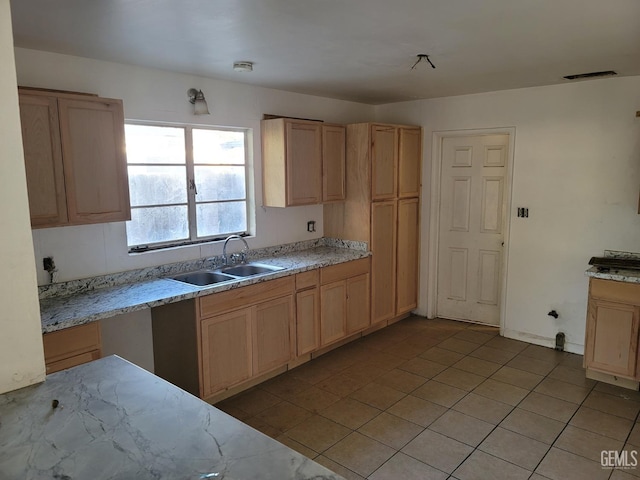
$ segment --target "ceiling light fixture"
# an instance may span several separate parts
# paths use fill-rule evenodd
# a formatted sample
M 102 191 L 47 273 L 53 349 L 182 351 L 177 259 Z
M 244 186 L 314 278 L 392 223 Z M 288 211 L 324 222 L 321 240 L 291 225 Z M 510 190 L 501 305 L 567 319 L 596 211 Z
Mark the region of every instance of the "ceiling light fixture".
M 411 70 L 414 70 L 420 62 L 425 61 L 429 63 L 434 70 L 436 68 L 434 64 L 432 62 L 427 54 L 419 54 L 415 56 L 417 57 L 417 61 L 412 65 Z
M 192 88 L 187 91 L 189 102 L 194 105 L 194 115 L 208 115 L 210 114 L 206 100 L 202 91 L 194 88 Z
M 253 69 L 253 62 L 245 61 L 237 61 L 239 62 L 234 62 L 233 66 L 233 70 L 239 72 L 251 72 Z

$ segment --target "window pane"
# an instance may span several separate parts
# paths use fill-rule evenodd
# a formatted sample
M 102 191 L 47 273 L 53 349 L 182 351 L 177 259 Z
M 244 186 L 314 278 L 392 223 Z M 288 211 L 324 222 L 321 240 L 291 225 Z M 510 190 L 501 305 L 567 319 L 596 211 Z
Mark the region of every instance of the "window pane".
M 233 202 L 202 204 L 196 205 L 197 227 L 197 233 L 198 237 L 216 236 L 232 233 L 246 231 L 246 202 L 242 201 L 240 202 Z
M 186 166 L 128 166 L 129 186 L 131 201 L 131 206 L 138 206 L 164 204 L 187 203 Z
M 153 243 L 182 240 L 189 238 L 187 206 L 182 206 L 157 207 L 145 208 L 136 208 L 132 209 L 132 220 L 126 223 L 127 237 L 129 246 L 140 245 L 145 245 Z
M 245 132 L 241 131 L 207 130 L 194 128 L 192 131 L 193 139 L 194 163 L 225 164 L 245 164 Z
M 245 199 L 246 195 L 245 172 L 245 167 L 241 166 L 194 166 L 197 191 L 196 202 L 225 200 Z
M 127 159 L 128 163 L 138 163 L 185 164 L 185 149 L 184 128 L 138 125 L 126 124 L 125 128 Z

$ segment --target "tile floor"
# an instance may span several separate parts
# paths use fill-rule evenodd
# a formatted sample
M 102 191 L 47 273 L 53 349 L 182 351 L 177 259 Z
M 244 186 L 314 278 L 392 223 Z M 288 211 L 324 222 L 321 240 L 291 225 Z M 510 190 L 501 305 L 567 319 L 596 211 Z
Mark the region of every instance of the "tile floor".
M 573 480 L 598 479 L 627 480 L 640 477 L 640 467 L 616 470 L 601 467 L 601 450 L 626 451 L 632 461 L 632 451 L 640 450 L 640 393 L 585 379 L 582 357 L 500 337 L 496 329 L 452 321 L 412 317 L 338 349 L 215 406 L 349 479 L 438 479 L 481 480 L 492 479 Z

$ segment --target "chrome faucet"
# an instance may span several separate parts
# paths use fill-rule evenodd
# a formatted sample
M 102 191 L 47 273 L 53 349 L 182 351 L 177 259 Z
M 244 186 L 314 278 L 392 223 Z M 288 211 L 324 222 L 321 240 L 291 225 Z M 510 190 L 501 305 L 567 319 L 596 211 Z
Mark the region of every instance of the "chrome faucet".
M 247 254 L 249 247 L 245 239 L 239 235 L 235 234 L 227 237 L 224 242 L 223 249 L 223 259 L 224 265 L 229 265 L 229 260 L 231 260 L 231 265 L 236 264 L 238 258 L 240 259 L 240 263 L 245 263 L 247 258 Z M 226 251 L 227 245 L 230 240 L 236 238 L 240 240 L 245 244 L 241 253 L 235 253 L 228 257 Z

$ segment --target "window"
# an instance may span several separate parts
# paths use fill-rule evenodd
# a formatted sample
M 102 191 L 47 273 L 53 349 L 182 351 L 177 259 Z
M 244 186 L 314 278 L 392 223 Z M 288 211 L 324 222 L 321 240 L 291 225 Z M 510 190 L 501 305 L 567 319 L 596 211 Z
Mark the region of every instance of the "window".
M 230 234 L 247 234 L 247 131 L 242 129 L 210 128 L 186 126 L 166 126 L 127 124 L 125 127 L 132 220 L 126 223 L 127 241 L 130 251 L 143 251 L 154 248 L 193 243 L 224 237 Z

